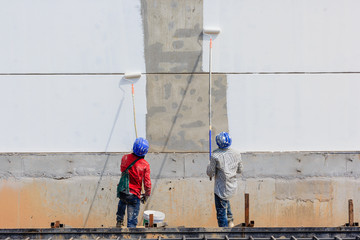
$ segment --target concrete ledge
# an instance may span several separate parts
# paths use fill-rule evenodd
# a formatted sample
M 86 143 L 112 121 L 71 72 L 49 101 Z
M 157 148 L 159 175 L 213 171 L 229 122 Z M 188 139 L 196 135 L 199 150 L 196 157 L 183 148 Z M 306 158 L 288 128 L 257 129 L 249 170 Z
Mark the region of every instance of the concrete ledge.
M 287 179 L 317 177 L 360 177 L 360 154 L 352 152 L 347 153 L 321 152 L 292 152 L 254 153 L 242 153 L 244 168 L 242 178 L 283 178 Z M 78 176 L 99 176 L 107 162 L 104 174 L 106 176 L 120 176 L 120 164 L 122 156 L 127 153 L 2 153 L 0 156 L 0 177 L 3 178 L 13 177 L 18 178 L 22 177 L 45 178 L 63 179 Z M 208 153 L 150 153 L 145 157 L 151 167 L 151 176 L 154 179 L 169 178 L 206 178 L 206 167 L 209 161 Z

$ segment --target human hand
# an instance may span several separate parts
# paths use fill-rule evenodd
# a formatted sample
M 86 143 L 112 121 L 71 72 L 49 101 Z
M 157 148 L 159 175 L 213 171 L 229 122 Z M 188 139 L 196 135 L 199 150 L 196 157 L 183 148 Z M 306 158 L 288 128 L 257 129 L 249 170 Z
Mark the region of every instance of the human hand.
M 145 194 L 142 194 L 140 200 L 142 204 L 145 204 L 147 200 L 147 199 L 150 197 L 145 195 Z

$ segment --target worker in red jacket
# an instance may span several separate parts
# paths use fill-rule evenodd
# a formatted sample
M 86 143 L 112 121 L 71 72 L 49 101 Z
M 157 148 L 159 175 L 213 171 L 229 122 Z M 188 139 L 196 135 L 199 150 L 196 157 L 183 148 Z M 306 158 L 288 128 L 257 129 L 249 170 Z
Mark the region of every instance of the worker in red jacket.
M 127 209 L 127 227 L 129 228 L 137 226 L 138 221 L 138 217 L 140 206 L 140 201 L 144 204 L 149 197 L 151 193 L 150 164 L 143 158 L 147 153 L 149 148 L 149 144 L 147 140 L 141 137 L 136 139 L 133 145 L 133 153 L 129 154 L 123 156 L 121 162 L 120 171 L 123 172 L 135 161 L 136 161 L 134 165 L 128 169 L 129 177 L 129 194 L 121 193 L 120 198 L 118 205 L 117 218 L 117 222 L 116 226 L 120 227 L 124 226 L 124 218 L 126 207 Z M 141 194 L 142 187 L 142 183 L 144 183 L 145 194 Z

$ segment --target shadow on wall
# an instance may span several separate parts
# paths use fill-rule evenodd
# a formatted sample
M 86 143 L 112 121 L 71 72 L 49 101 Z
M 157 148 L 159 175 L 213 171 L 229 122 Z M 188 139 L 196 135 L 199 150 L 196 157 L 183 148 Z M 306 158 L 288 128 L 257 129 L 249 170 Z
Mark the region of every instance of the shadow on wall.
M 97 182 L 97 186 L 94 193 L 92 200 L 83 225 L 84 229 L 86 227 L 92 208 L 97 196 L 99 188 L 101 182 L 109 160 L 110 156 L 111 155 L 107 154 L 110 143 L 120 114 L 123 104 L 125 97 L 125 91 L 122 86 L 131 84 L 136 83 L 139 79 L 140 78 L 134 79 L 129 80 L 124 77 L 120 80 L 119 84 L 119 88 L 122 92 L 123 93 L 115 117 L 109 136 L 105 149 L 105 153 L 107 156 L 105 161 L 104 166 L 100 175 L 99 181 Z

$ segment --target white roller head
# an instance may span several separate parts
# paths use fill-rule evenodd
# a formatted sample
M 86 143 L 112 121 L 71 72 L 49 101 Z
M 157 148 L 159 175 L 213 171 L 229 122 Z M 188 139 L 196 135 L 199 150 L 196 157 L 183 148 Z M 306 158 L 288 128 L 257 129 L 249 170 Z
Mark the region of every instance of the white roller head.
M 141 77 L 141 73 L 139 72 L 128 72 L 130 73 L 125 73 L 124 77 L 126 78 L 124 79 L 130 79 L 139 78 Z
M 219 34 L 221 30 L 220 28 L 216 27 L 207 27 L 203 29 L 203 33 L 206 34 L 210 35 L 210 34 L 212 35 Z

